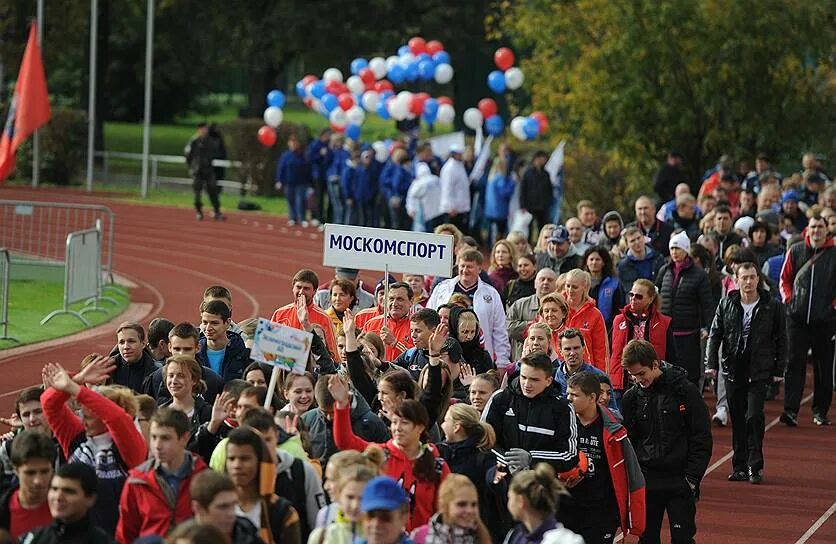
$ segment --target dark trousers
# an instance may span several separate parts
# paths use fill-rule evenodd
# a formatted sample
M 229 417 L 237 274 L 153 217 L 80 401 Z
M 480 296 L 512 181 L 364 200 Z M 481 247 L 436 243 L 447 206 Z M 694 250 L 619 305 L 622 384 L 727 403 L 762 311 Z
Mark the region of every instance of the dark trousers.
M 461 232 L 467 234 L 468 230 L 467 226 L 468 214 L 466 213 L 460 213 L 453 217 L 445 213 L 443 222 L 452 224 L 459 228 Z
M 326 204 L 329 200 L 328 195 L 327 180 L 323 179 L 315 179 L 314 182 L 316 208 L 313 215 L 315 217 L 323 224 L 329 221 L 329 217 L 333 210 L 329 210 L 326 214 Z
M 763 452 L 763 440 L 765 429 L 764 405 L 769 382 L 764 380 L 751 382 L 745 379 L 737 379 L 734 383 L 726 379 L 726 389 L 730 415 L 732 422 L 732 444 L 734 453 L 732 460 L 733 470 L 747 472 L 747 467 L 755 471 L 762 470 L 764 465 Z
M 507 219 L 488 219 L 489 229 L 489 242 L 491 246 L 498 240 L 506 236 L 508 226 Z
M 646 528 L 644 534 L 639 540 L 639 544 L 661 544 L 660 533 L 664 514 L 667 510 L 671 537 L 671 544 L 693 544 L 696 531 L 695 517 L 696 513 L 696 504 L 683 474 L 682 481 L 682 487 L 670 490 L 646 490 Z
M 539 236 L 539 232 L 545 224 L 551 223 L 550 210 L 528 210 L 533 216 L 531 223 L 529 225 L 529 229 L 528 238 L 536 243 Z M 536 231 L 534 227 L 535 221 L 537 225 Z
M 833 388 L 834 343 L 833 339 L 834 329 L 833 325 L 806 325 L 788 318 L 787 322 L 788 344 L 788 362 L 785 374 L 785 394 L 784 409 L 798 414 L 805 385 L 807 356 L 808 350 L 812 349 L 812 355 L 814 374 L 814 392 L 812 408 L 814 413 L 827 415 L 832 402 Z
M 673 336 L 677 359 L 676 361 L 668 361 L 684 369 L 687 373 L 689 381 L 698 385 L 703 375 L 703 368 L 701 355 L 700 332 L 696 332 L 681 336 L 676 334 Z
M 566 528 L 583 537 L 585 544 L 612 544 L 619 526 L 619 516 L 616 505 L 613 512 L 597 508 L 583 508 L 575 506 L 561 505 L 557 518 Z
M 192 185 L 194 193 L 194 205 L 197 212 L 202 213 L 202 203 L 201 194 L 205 185 L 207 194 L 216 214 L 220 214 L 219 190 L 215 176 L 213 171 L 209 171 L 204 173 L 199 173 L 194 176 Z

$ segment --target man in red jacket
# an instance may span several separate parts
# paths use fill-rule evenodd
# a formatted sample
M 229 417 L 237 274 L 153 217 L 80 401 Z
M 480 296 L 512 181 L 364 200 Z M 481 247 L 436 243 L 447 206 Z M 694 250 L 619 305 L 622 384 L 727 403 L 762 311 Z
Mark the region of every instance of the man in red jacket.
M 193 516 L 189 489 L 192 477 L 208 467 L 200 457 L 186 450 L 190 435 L 191 424 L 188 416 L 181 411 L 169 408 L 161 408 L 152 416 L 150 434 L 152 458 L 130 471 L 128 479 L 123 489 L 119 506 L 119 522 L 115 533 L 119 544 L 130 544 L 139 537 L 151 535 L 164 535 L 175 525 Z
M 294 301 L 275 310 L 270 321 L 310 332 L 313 324 L 319 324 L 325 334 L 324 341 L 333 359 L 337 359 L 339 355 L 336 346 L 336 336 L 334 327 L 330 317 L 324 311 L 313 304 L 313 297 L 319 285 L 318 276 L 312 270 L 302 269 L 295 274 L 292 281 L 292 292 Z
M 636 456 L 625 429 L 607 408 L 598 404 L 601 389 L 598 377 L 590 372 L 579 372 L 568 379 L 567 397 L 573 404 L 578 422 L 578 448 L 585 453 L 588 460 L 588 470 L 578 482 L 567 482 L 567 486 L 571 487 L 571 497 L 561 500 L 559 515 L 560 521 L 569 529 L 581 535 L 587 544 L 612 544 L 617 528 L 621 527 L 623 533 L 642 534 L 645 526 L 645 510 L 644 479 Z

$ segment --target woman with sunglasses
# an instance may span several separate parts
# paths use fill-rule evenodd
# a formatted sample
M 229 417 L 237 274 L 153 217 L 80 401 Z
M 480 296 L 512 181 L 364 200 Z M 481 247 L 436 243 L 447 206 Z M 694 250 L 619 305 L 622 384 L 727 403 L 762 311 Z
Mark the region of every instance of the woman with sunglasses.
M 628 303 L 614 319 L 612 330 L 612 353 L 610 363 L 610 378 L 612 382 L 613 393 L 616 403 L 620 408 L 621 393 L 631 385 L 625 378 L 625 371 L 621 365 L 621 358 L 624 347 L 633 339 L 642 339 L 650 341 L 658 354 L 665 354 L 665 361 L 675 361 L 674 346 L 670 324 L 671 318 L 661 313 L 659 309 L 659 298 L 655 285 L 647 279 L 637 279 L 627 293 Z

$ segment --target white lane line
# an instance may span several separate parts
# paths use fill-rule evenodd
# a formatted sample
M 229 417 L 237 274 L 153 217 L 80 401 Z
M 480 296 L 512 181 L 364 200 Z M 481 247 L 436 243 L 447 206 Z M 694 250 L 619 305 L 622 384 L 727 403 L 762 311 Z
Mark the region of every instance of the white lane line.
M 836 502 L 834 502 L 826 512 L 794 543 L 797 544 L 803 544 L 807 542 L 813 535 L 833 514 L 836 510 Z

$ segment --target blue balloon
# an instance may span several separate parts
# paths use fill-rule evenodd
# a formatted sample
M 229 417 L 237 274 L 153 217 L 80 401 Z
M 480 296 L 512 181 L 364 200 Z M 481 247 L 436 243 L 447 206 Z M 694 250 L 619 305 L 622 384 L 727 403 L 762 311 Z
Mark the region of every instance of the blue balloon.
M 361 132 L 361 126 L 350 124 L 346 126 L 344 132 L 345 136 L 350 139 L 355 141 L 359 140 Z
M 385 90 L 380 94 L 380 98 L 381 102 L 385 102 L 387 98 L 395 95 L 394 91 L 389 90 Z
M 503 133 L 504 129 L 504 122 L 502 118 L 498 115 L 493 115 L 485 120 L 485 124 L 488 134 L 495 137 L 499 136 Z
M 489 73 L 487 80 L 488 87 L 495 93 L 499 94 L 504 92 L 506 88 L 504 73 L 498 70 L 495 70 Z
M 523 128 L 525 134 L 528 140 L 532 140 L 536 138 L 539 134 L 540 130 L 540 126 L 538 121 L 532 117 L 528 117 L 525 121 Z
M 435 121 L 438 111 L 439 106 L 438 101 L 434 98 L 430 98 L 425 101 L 424 106 L 423 113 L 427 121 L 431 123 Z
M 335 109 L 339 106 L 339 102 L 336 96 L 331 93 L 327 93 L 321 98 L 321 102 L 324 109 L 329 113 Z
M 283 92 L 275 89 L 270 91 L 267 95 L 267 102 L 268 106 L 280 108 L 284 107 L 285 103 L 285 96 Z
M 451 60 L 450 55 L 445 51 L 439 51 L 432 56 L 432 60 L 437 64 L 450 64 Z
M 325 83 L 324 81 L 318 80 L 311 85 L 311 94 L 316 98 L 321 99 L 326 92 Z
M 419 68 L 417 62 L 412 62 L 407 65 L 406 70 L 406 77 L 409 82 L 414 82 L 418 80 L 419 74 Z
M 305 85 L 300 79 L 295 85 L 295 92 L 299 98 L 303 98 L 303 100 L 306 96 L 306 92 Z
M 432 56 L 430 54 L 426 53 L 422 53 L 418 55 L 417 55 L 416 59 L 418 62 L 425 61 L 430 61 L 432 60 Z
M 418 67 L 419 77 L 423 80 L 428 81 L 433 79 L 435 70 L 435 63 L 431 60 L 423 60 L 418 63 Z
M 368 61 L 363 58 L 355 58 L 351 63 L 350 68 L 352 75 L 358 75 L 360 71 L 364 68 L 368 67 Z
M 398 48 L 397 53 L 398 56 L 402 56 L 406 54 L 411 53 L 411 51 L 408 45 L 403 45 Z
M 406 69 L 399 64 L 394 64 L 388 73 L 388 79 L 394 84 L 398 85 L 404 82 L 407 76 Z
M 386 107 L 386 101 L 382 98 L 377 109 L 377 113 L 381 119 L 387 120 L 392 119 Z

